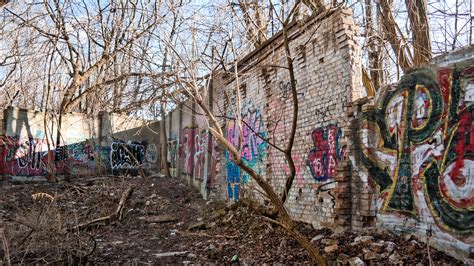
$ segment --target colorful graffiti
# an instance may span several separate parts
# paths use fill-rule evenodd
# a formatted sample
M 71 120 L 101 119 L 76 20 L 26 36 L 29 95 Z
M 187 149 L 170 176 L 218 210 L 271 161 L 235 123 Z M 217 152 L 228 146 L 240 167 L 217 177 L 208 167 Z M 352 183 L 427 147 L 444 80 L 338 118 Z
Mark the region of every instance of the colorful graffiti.
M 0 174 L 5 174 L 17 176 L 42 176 L 50 174 L 69 175 L 79 175 L 88 174 L 99 171 L 113 170 L 136 169 L 138 166 L 143 167 L 145 162 L 152 162 L 153 156 L 157 151 L 153 149 L 154 144 L 150 145 L 136 143 L 114 142 L 108 147 L 102 147 L 91 141 L 86 141 L 55 147 L 51 144 L 49 151 L 46 140 L 35 138 L 8 137 L 2 136 L 0 143 Z
M 2 172 L 5 174 L 29 176 L 43 175 L 47 173 L 48 167 L 47 168 L 48 160 L 48 147 L 46 141 L 40 138 L 20 138 L 19 136 L 9 137 L 5 136 L 1 138 L 1 157 L 5 159 L 2 163 Z
M 217 144 L 209 134 L 207 130 L 202 130 L 200 133 L 198 128 L 185 128 L 182 132 L 182 136 L 179 145 L 179 157 L 181 161 L 181 173 L 192 177 L 196 180 L 203 182 L 204 189 L 215 187 L 215 182 L 217 163 L 217 152 L 216 147 Z
M 83 173 L 88 169 L 92 171 L 95 169 L 95 154 L 100 150 L 99 146 L 88 142 L 83 142 L 67 145 L 55 147 L 50 144 L 48 152 L 48 146 L 46 139 L 30 138 L 22 138 L 18 136 L 12 137 L 2 136 L 0 146 L 0 156 L 4 159 L 0 164 L 2 174 L 6 174 L 18 176 L 38 176 L 52 174 L 72 174 Z M 48 159 L 48 153 L 50 154 Z
M 182 173 L 191 176 L 194 172 L 194 162 L 195 146 L 195 142 L 196 128 L 184 128 L 182 131 L 182 135 L 180 141 L 179 146 L 180 167 Z
M 195 152 L 193 156 L 194 158 L 194 172 L 193 176 L 197 179 L 202 181 L 203 179 L 204 181 L 205 168 L 205 164 L 206 160 L 205 159 L 207 150 L 208 150 L 207 144 L 208 140 L 208 136 L 206 131 L 202 131 L 200 134 L 196 134 L 195 137 Z
M 440 68 L 437 73 L 429 69 L 418 69 L 403 76 L 397 87 L 387 91 L 376 106 L 365 111 L 356 130 L 358 138 L 355 143 L 360 146 L 360 160 L 368 170 L 370 181 L 379 186 L 381 191 L 381 207 L 383 211 L 403 213 L 415 217 L 423 214 L 419 206 L 428 202 L 433 218 L 441 228 L 460 234 L 470 234 L 474 232 L 474 127 L 472 121 L 474 107 L 472 101 L 474 78 L 474 67 L 469 66 L 462 68 Z
M 266 142 L 262 139 L 266 139 L 266 133 L 260 109 L 250 102 L 246 102 L 241 110 L 242 124 L 242 130 L 241 143 L 239 148 L 239 141 L 238 136 L 239 132 L 236 120 L 235 115 L 231 114 L 232 119 L 230 119 L 227 125 L 227 140 L 235 147 L 240 149 L 242 158 L 245 164 L 249 166 L 258 173 L 262 173 L 264 168 L 264 159 L 266 155 Z M 225 155 L 227 163 L 226 167 L 227 171 L 228 195 L 230 201 L 237 201 L 241 182 L 247 183 L 249 179 L 249 176 L 238 168 L 238 166 L 234 163 L 232 154 L 227 151 L 226 150 Z
M 127 169 L 135 169 L 140 166 L 145 162 L 145 145 L 140 143 L 136 143 L 128 142 L 129 143 L 121 142 L 114 142 L 111 144 L 110 161 L 112 170 Z
M 215 175 L 217 159 L 216 143 L 210 136 L 207 130 L 203 130 L 200 134 L 195 135 L 195 142 L 194 167 L 194 177 L 199 180 L 209 182 L 211 188 L 214 184 L 213 178 L 208 179 L 209 176 L 214 177 Z M 210 172 L 207 168 L 206 162 L 211 159 L 211 167 Z
M 100 150 L 100 146 L 88 141 L 83 142 L 75 143 L 69 145 L 56 148 L 56 159 L 57 165 L 63 164 L 63 167 L 67 168 L 66 172 L 70 174 L 85 174 L 94 172 L 97 168 L 96 166 L 97 159 L 97 155 Z
M 145 157 L 146 155 L 146 160 L 147 162 L 156 163 L 158 160 L 158 150 L 155 144 L 154 145 L 153 143 L 146 146 L 146 152 Z
M 307 161 L 307 165 L 312 175 L 316 181 L 322 182 L 334 177 L 335 173 L 335 169 L 339 161 L 340 161 L 345 157 L 347 150 L 346 146 L 341 145 L 341 140 L 342 130 L 335 125 L 329 125 L 323 128 L 314 129 L 311 135 L 314 146 L 309 152 Z

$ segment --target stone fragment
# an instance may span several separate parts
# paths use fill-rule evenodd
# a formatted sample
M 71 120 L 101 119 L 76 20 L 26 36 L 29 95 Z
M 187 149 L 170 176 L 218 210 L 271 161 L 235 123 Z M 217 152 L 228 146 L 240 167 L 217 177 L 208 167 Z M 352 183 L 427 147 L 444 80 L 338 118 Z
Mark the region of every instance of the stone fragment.
M 326 246 L 324 249 L 325 252 L 328 253 L 332 253 L 338 250 L 338 245 L 336 244 L 334 245 Z
M 355 238 L 354 242 L 360 244 L 364 246 L 370 246 L 373 242 L 373 237 L 371 236 L 359 236 Z
M 381 255 L 375 252 L 371 251 L 370 251 L 364 254 L 364 260 L 380 260 L 382 259 Z
M 362 266 L 366 265 L 363 260 L 358 257 L 353 257 L 348 260 L 349 265 L 354 266 Z
M 188 229 L 189 230 L 194 230 L 205 229 L 206 227 L 204 222 L 202 221 L 195 223 L 189 226 Z
M 324 238 L 326 236 L 322 235 L 318 235 L 316 236 L 311 239 L 311 243 L 314 243 Z
M 370 245 L 370 249 L 375 252 L 379 253 L 383 251 L 385 246 L 383 243 L 373 243 Z
M 176 221 L 176 218 L 170 215 L 166 214 L 162 215 L 157 215 L 145 217 L 145 221 L 149 223 L 163 223 Z
M 350 258 L 350 256 L 344 253 L 340 253 L 337 258 L 337 263 L 340 264 L 345 265 Z
M 333 239 L 322 239 L 321 242 L 321 244 L 326 245 L 333 245 L 338 244 L 338 241 Z
M 392 253 L 396 248 L 396 244 L 393 242 L 385 242 L 385 249 L 388 253 Z
M 335 228 L 332 235 L 331 236 L 332 238 L 336 238 L 342 235 L 346 230 L 344 227 L 340 226 L 339 226 Z
M 392 253 L 389 257 L 389 262 L 392 264 L 400 264 L 402 263 L 401 258 L 401 256 L 396 252 Z
M 409 234 L 407 234 L 403 236 L 404 240 L 408 242 L 409 241 L 413 240 L 417 240 L 417 237 L 415 235 Z

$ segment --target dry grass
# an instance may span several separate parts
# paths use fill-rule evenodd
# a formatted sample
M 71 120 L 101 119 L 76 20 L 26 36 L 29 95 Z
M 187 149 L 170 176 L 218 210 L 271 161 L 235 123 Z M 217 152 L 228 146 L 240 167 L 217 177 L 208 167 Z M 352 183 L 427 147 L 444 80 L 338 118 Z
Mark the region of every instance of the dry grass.
M 0 234 L 2 240 L 3 252 L 3 261 L 9 264 L 26 263 L 84 263 L 94 251 L 96 246 L 96 241 L 93 236 L 94 227 L 89 227 L 85 230 L 78 230 L 78 225 L 87 223 L 89 221 L 115 213 L 122 192 L 127 189 L 124 180 L 116 179 L 98 181 L 86 182 L 78 186 L 69 183 L 55 184 L 40 186 L 42 190 L 36 191 L 28 196 L 26 190 L 22 199 L 16 202 L 8 202 L 6 208 L 12 215 L 5 215 L 4 227 Z M 95 227 L 102 225 L 98 223 Z

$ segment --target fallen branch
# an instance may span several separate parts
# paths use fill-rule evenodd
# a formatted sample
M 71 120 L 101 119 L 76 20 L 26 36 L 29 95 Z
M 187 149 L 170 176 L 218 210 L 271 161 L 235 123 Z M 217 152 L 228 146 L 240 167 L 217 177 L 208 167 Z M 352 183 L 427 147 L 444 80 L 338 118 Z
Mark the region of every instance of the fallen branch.
M 270 218 L 263 215 L 261 215 L 262 218 L 270 222 L 280 226 L 283 228 L 287 228 L 287 226 L 286 226 L 280 222 L 276 220 Z
M 68 229 L 68 231 L 79 230 L 83 230 L 91 227 L 96 226 L 107 224 L 109 224 L 117 220 L 122 220 L 123 216 L 123 210 L 126 202 L 130 197 L 133 192 L 134 188 L 132 187 L 128 187 L 122 194 L 121 200 L 120 201 L 115 212 L 113 214 L 95 219 L 78 225 L 72 228 Z
M 188 253 L 188 251 L 182 251 L 178 252 L 169 252 L 154 254 L 152 254 L 158 258 L 174 256 L 184 255 Z
M 4 233 L 4 228 L 0 228 L 0 235 L 2 243 L 3 251 L 4 249 L 4 256 L 3 260 L 5 261 L 7 265 L 11 265 L 10 254 L 9 249 L 9 245 L 6 237 Z
M 196 236 L 208 237 L 219 238 L 235 239 L 239 237 L 238 236 L 234 236 L 218 235 L 211 235 L 203 233 L 195 233 L 191 232 L 175 231 L 178 233 L 183 235 Z

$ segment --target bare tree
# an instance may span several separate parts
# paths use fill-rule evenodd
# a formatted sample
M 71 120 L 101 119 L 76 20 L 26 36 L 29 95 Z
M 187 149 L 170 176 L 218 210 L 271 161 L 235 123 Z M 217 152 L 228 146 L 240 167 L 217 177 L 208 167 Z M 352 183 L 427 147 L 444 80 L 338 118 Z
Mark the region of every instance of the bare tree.
M 285 64 L 281 66 L 273 66 L 287 69 L 290 77 L 290 85 L 291 97 L 293 104 L 291 129 L 288 140 L 283 148 L 279 146 L 260 135 L 263 140 L 280 152 L 284 154 L 290 170 L 286 181 L 284 190 L 281 196 L 276 193 L 274 187 L 267 182 L 265 177 L 246 164 L 242 156 L 242 128 L 248 127 L 238 111 L 235 118 L 238 143 L 235 147 L 227 138 L 219 122 L 219 118 L 208 106 L 205 99 L 212 80 L 202 85 L 200 66 L 195 62 L 200 60 L 202 64 L 208 64 L 207 68 L 212 70 L 209 78 L 219 75 L 218 66 L 231 71 L 227 73 L 232 75 L 235 80 L 236 110 L 240 110 L 241 100 L 239 76 L 240 69 L 235 38 L 231 31 L 229 35 L 229 51 L 235 56 L 230 66 L 226 67 L 224 62 L 213 56 L 204 62 L 202 58 L 208 58 L 205 53 L 212 54 L 207 52 L 210 45 L 201 46 L 201 53 L 190 52 L 185 49 L 181 50 L 174 45 L 169 45 L 181 68 L 175 68 L 175 73 L 181 92 L 197 105 L 201 112 L 207 120 L 209 132 L 232 156 L 232 160 L 237 166 L 248 174 L 263 191 L 274 207 L 271 212 L 279 219 L 265 218 L 281 226 L 304 247 L 313 259 L 320 265 L 324 265 L 325 261 L 319 253 L 318 249 L 295 228 L 295 224 L 284 205 L 296 174 L 295 164 L 291 155 L 297 126 L 298 108 L 297 90 L 293 64 L 295 57 L 290 49 L 288 29 L 302 1 L 298 1 L 287 11 L 283 10 L 280 14 L 275 14 L 282 26 L 282 44 L 284 48 Z
M 36 94 L 42 96 L 41 104 L 37 104 L 39 97 L 32 98 L 33 103 L 30 108 L 43 105 L 45 100 L 51 101 L 57 111 L 63 113 L 73 111 L 95 112 L 99 110 L 92 106 L 103 105 L 104 109 L 119 110 L 125 101 L 132 102 L 132 91 L 138 90 L 140 94 L 153 94 L 151 80 L 159 76 L 160 70 L 154 69 L 146 70 L 142 67 L 149 58 L 143 53 L 150 47 L 149 36 L 162 22 L 162 18 L 157 14 L 162 8 L 156 1 L 125 1 L 118 3 L 89 3 L 85 1 L 46 1 L 40 4 L 21 3 L 4 7 L 5 26 L 9 29 L 5 34 L 16 37 L 20 46 L 22 41 L 31 47 L 28 53 L 24 50 L 14 55 L 21 57 L 22 64 L 11 74 L 18 80 L 27 80 L 29 75 L 35 77 L 35 83 L 21 85 L 20 92 L 21 99 L 31 99 L 31 92 L 44 83 L 45 67 L 49 55 L 54 54 L 53 62 L 56 66 L 51 80 L 53 87 L 50 99 L 45 99 L 45 91 Z M 141 80 L 142 87 L 135 88 L 133 80 Z M 148 77 L 148 87 L 143 82 L 143 77 Z M 26 68 L 33 70 L 27 74 L 23 70 Z M 14 47 L 15 42 L 11 42 L 10 47 Z M 10 85 L 16 86 L 13 79 Z

